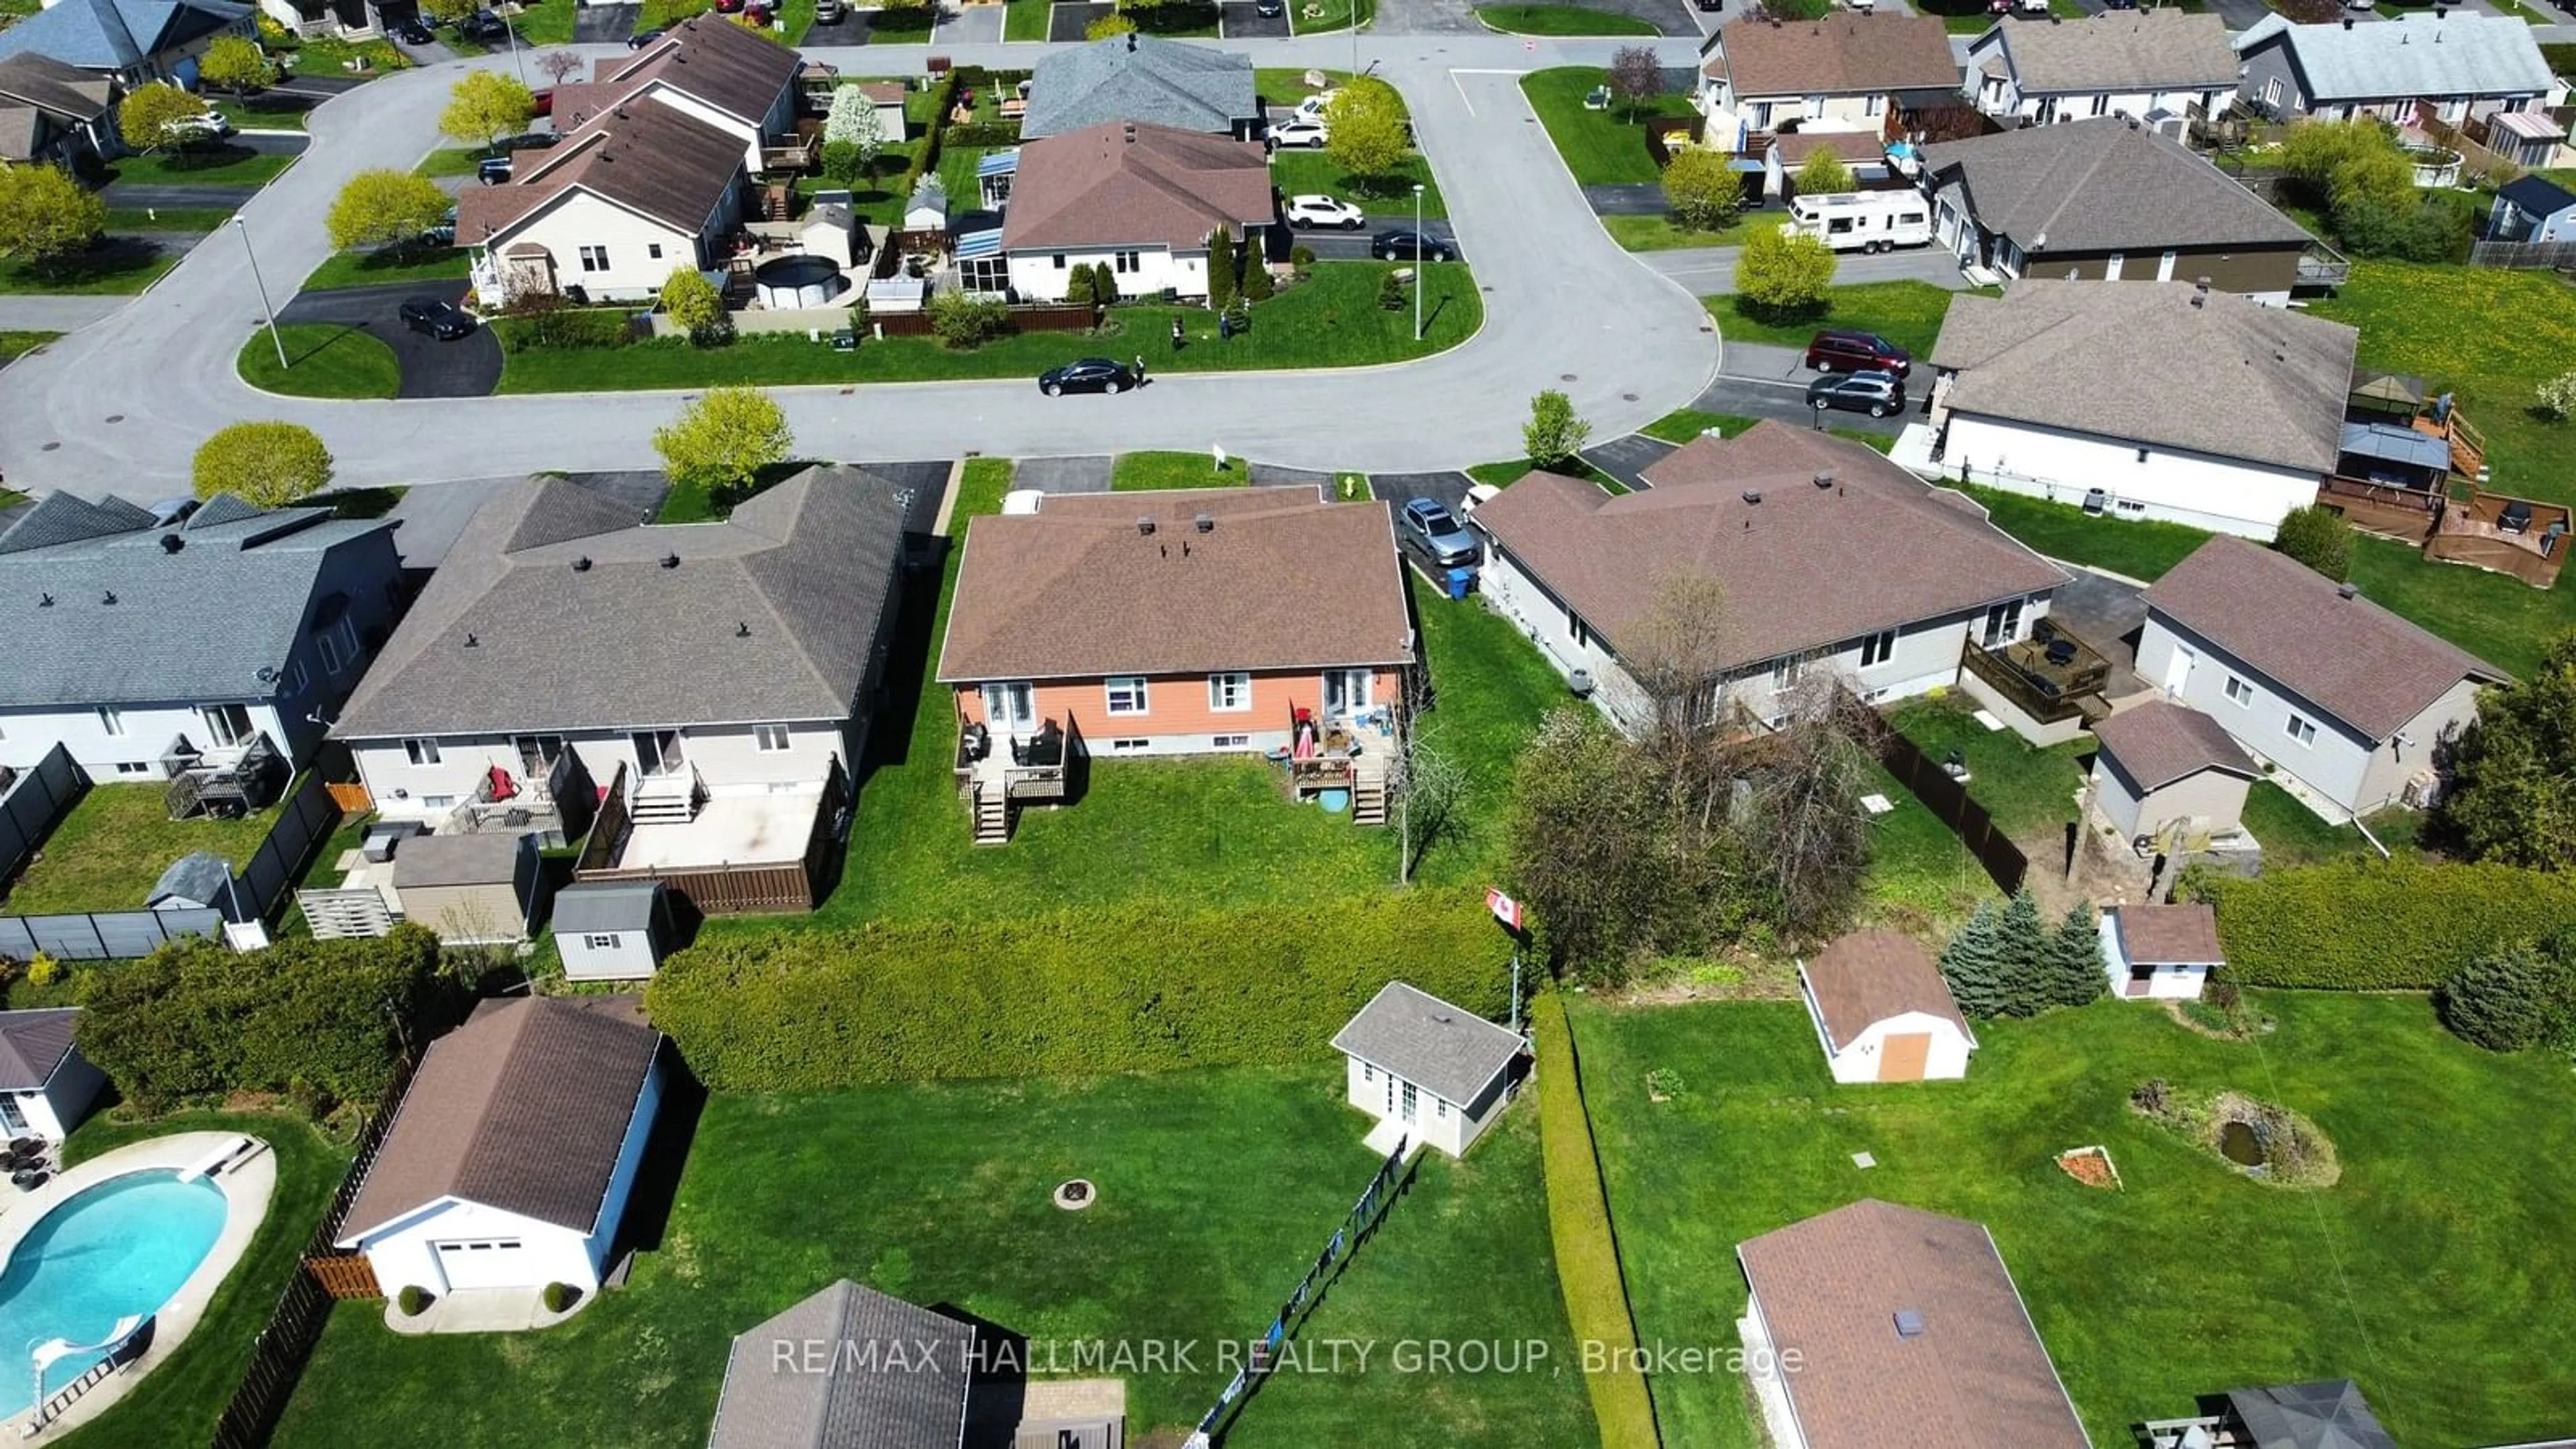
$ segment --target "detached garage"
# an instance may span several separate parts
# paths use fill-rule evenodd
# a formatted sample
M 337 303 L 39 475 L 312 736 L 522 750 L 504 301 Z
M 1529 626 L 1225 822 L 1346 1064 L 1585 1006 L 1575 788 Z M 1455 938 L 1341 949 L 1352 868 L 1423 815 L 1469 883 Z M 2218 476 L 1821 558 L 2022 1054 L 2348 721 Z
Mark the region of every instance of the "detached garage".
M 659 1034 L 645 1021 L 633 995 L 576 998 L 517 998 L 485 1001 L 466 1023 L 431 1045 L 347 1216 L 339 1247 L 363 1252 L 388 1297 L 416 1284 L 434 1297 L 468 1289 L 537 1292 L 558 1281 L 589 1294 L 597 1289 L 649 1137 L 663 1088 Z
M 2173 830 L 2183 848 L 2197 848 L 2213 836 L 2237 832 L 2250 785 L 2262 772 L 2217 720 L 2194 708 L 2157 699 L 2113 714 L 2094 727 L 2098 744 L 2093 774 L 2099 808 L 2123 840 L 2160 840 Z
M 1842 1084 L 1963 1078 L 1976 1041 L 1930 954 L 1914 940 L 1892 930 L 1872 929 L 1841 937 L 1800 970 L 1802 995 L 1827 1056 L 1834 1080 Z

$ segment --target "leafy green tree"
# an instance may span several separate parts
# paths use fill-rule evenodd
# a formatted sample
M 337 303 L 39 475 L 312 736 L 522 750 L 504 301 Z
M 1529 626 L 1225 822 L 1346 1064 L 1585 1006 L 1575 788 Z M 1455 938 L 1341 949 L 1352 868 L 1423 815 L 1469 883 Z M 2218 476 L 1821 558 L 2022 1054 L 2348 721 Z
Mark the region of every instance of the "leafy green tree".
M 1089 41 L 1099 41 L 1117 36 L 1135 33 L 1138 28 L 1136 22 L 1125 14 L 1113 12 L 1093 19 L 1085 27 L 1085 39 Z
M 854 142 L 826 140 L 820 149 L 819 170 L 825 178 L 843 186 L 854 186 L 866 173 L 867 158 L 861 148 Z
M 2302 120 L 2292 125 L 2282 142 L 2279 154 L 2280 164 L 2289 175 L 2311 188 L 2321 199 L 2330 194 L 2336 173 L 2351 160 L 2394 145 L 2393 140 L 2385 124 L 2369 116 L 2348 120 Z
M 455 83 L 439 121 L 440 133 L 461 142 L 488 147 L 500 138 L 522 132 L 535 115 L 535 103 L 529 88 L 510 76 L 496 71 L 472 70 Z
M 2354 155 L 2338 166 L 2328 184 L 2328 198 L 2337 212 L 2359 205 L 2372 205 L 2408 210 L 2417 203 L 2413 161 L 2391 140 L 2387 145 Z
M 420 7 L 423 14 L 432 21 L 443 24 L 452 24 L 463 19 L 482 6 L 482 0 L 421 0 Z
M 443 222 L 453 201 L 434 180 L 389 168 L 360 171 L 345 184 L 326 214 L 326 230 L 335 249 L 393 245 L 416 240 L 425 229 Z
M 882 117 L 874 102 L 858 84 L 847 84 L 835 89 L 823 129 L 823 138 L 827 147 L 837 143 L 855 147 L 859 154 L 858 172 L 863 173 L 872 165 L 888 139 Z
M 1796 173 L 1796 191 L 1799 196 L 1842 194 L 1856 190 L 1856 180 L 1848 166 L 1828 148 L 1820 146 L 1809 154 Z
M 197 450 L 193 462 L 194 492 L 202 499 L 229 492 L 261 507 L 282 507 L 326 488 L 333 476 L 334 460 L 318 435 L 304 426 L 282 421 L 253 421 L 233 424 L 215 433 Z
M 105 207 L 102 199 L 59 168 L 46 165 L 0 166 L 0 255 L 22 259 L 41 271 L 93 247 L 104 233 Z
M 272 78 L 271 64 L 257 44 L 246 38 L 228 35 L 216 39 L 198 59 L 198 73 L 201 84 L 235 92 L 255 90 L 268 85 Z
M 1232 302 L 1236 293 L 1238 272 L 1235 243 L 1229 228 L 1221 226 L 1210 233 L 1207 265 L 1208 279 L 1208 304 L 1213 311 L 1223 312 Z
M 794 442 L 782 409 L 767 393 L 757 388 L 728 386 L 708 389 L 700 398 L 684 407 L 677 419 L 654 433 L 653 442 L 673 485 L 700 489 L 719 501 L 747 491 L 762 470 L 785 461 Z
M 1358 77 L 1344 82 L 1324 108 L 1324 122 L 1328 130 L 1327 155 L 1350 172 L 1367 179 L 1388 176 L 1398 170 L 1411 147 L 1409 128 L 1403 101 L 1392 85 L 1372 77 Z
M 1999 912 L 1993 900 L 1981 900 L 1963 925 L 1943 947 L 1937 962 L 1954 998 L 1964 1014 L 1982 1019 L 2005 1015 L 2011 999 L 2008 986 L 2008 959 Z
M 1743 181 L 1730 167 L 1726 154 L 1695 145 L 1676 152 L 1662 174 L 1661 187 L 1675 221 L 1687 230 L 1719 231 L 1731 223 L 1743 206 Z
M 674 269 L 659 292 L 663 310 L 694 344 L 702 346 L 720 345 L 733 340 L 732 322 L 719 289 L 700 272 L 685 264 Z
M 926 310 L 934 332 L 947 347 L 960 350 L 971 349 L 1001 336 L 1009 326 L 1008 306 L 1001 297 L 949 289 L 934 294 Z
M 2447 979 L 2436 992 L 2435 1003 L 2441 1019 L 2457 1036 L 2489 1050 L 2509 1053 L 2541 1045 L 2561 1050 L 2576 1049 L 2576 933 L 2563 932 L 2544 942 L 2507 948 L 2474 960 Z
M 2352 548 L 2352 529 L 2342 514 L 2335 510 L 2312 504 L 2290 510 L 2278 525 L 2272 547 L 2333 581 L 2344 582 L 2349 576 Z
M 1589 437 L 1590 424 L 1576 413 L 1566 393 L 1551 389 L 1533 396 L 1530 421 L 1524 425 L 1525 450 L 1536 468 L 1558 470 L 1576 461 L 1578 453 Z
M 129 146 L 147 152 L 177 145 L 201 133 L 190 125 L 208 110 L 204 100 L 175 85 L 157 83 L 137 86 L 118 104 L 117 117 L 118 130 Z
M 1828 296 L 1836 270 L 1836 256 L 1822 240 L 1791 231 L 1787 227 L 1753 226 L 1737 263 L 1735 277 L 1738 300 L 1749 314 L 1771 320 L 1787 320 L 1820 313 Z
M 2516 682 L 2482 691 L 2477 719 L 2464 730 L 2452 752 L 2453 782 L 2440 807 L 2442 821 L 2466 854 L 2478 859 L 2553 871 L 2576 871 L 2576 629 L 2553 637 L 2538 668 Z

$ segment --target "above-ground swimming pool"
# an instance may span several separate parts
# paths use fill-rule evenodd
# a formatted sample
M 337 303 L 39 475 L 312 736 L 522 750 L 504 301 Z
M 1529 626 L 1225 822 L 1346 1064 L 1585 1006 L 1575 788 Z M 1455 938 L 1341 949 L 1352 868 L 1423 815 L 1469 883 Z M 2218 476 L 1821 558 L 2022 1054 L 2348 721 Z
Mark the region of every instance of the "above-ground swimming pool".
M 121 1316 L 156 1314 L 207 1257 L 224 1225 L 229 1205 L 223 1189 L 202 1178 L 183 1183 L 174 1169 L 127 1172 L 80 1191 L 46 1213 L 21 1239 L 0 1276 L 0 1417 L 22 1413 L 37 1402 L 29 1352 L 32 1344 L 56 1338 L 84 1346 L 109 1337 Z M 105 1355 L 95 1352 L 67 1355 L 46 1368 L 43 1389 L 48 1395 L 72 1381 Z

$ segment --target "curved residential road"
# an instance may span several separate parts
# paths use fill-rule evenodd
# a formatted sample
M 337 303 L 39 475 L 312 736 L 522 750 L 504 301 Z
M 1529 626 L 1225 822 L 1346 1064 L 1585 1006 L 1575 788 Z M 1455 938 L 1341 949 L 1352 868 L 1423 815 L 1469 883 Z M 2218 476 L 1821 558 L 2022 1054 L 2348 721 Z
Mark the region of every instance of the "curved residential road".
M 1402 88 L 1485 297 L 1487 324 L 1472 340 L 1428 360 L 1377 368 L 1251 375 L 1165 374 L 1130 396 L 1041 399 L 1029 379 L 776 389 L 805 456 L 849 458 L 1061 455 L 1221 445 L 1239 456 L 1320 469 L 1416 472 L 1517 455 L 1531 394 L 1561 387 L 1602 437 L 1623 433 L 1695 398 L 1716 372 L 1719 341 L 1691 293 L 1620 251 L 1602 231 L 1518 89 L 1518 73 L 1552 64 L 1605 63 L 1614 41 L 1527 42 L 1511 37 L 1388 36 L 1361 40 L 1360 57 Z M 16 487 L 176 492 L 197 444 L 218 427 L 247 418 L 289 418 L 319 430 L 351 485 L 655 465 L 649 438 L 684 394 L 627 393 L 333 403 L 265 396 L 238 380 L 233 359 L 261 318 L 246 238 L 272 299 L 281 306 L 329 250 L 319 219 L 344 182 L 362 168 L 410 168 L 429 147 L 456 64 L 377 80 L 313 110 L 309 153 L 145 296 L 10 368 L 0 384 L 0 468 Z M 1348 66 L 1350 38 L 1231 43 L 1264 66 Z M 930 46 L 809 51 L 848 74 L 917 72 Z M 1026 67 L 1037 46 L 939 47 L 960 62 Z

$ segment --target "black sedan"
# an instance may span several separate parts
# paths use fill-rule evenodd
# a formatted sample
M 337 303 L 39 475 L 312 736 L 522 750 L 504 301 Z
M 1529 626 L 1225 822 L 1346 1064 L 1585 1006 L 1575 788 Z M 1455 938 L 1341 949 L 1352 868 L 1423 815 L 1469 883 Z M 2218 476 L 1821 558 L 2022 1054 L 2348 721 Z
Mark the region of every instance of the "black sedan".
M 1449 243 L 1437 235 L 1408 228 L 1395 228 L 1379 232 L 1372 240 L 1370 251 L 1372 257 L 1379 260 L 1446 261 L 1454 260 L 1455 254 Z
M 451 302 L 431 297 L 416 297 L 404 300 L 399 307 L 400 319 L 408 330 L 425 333 L 440 341 L 459 340 L 471 334 L 476 326 L 473 317 Z
M 1048 370 L 1039 376 L 1038 385 L 1044 395 L 1057 396 L 1067 392 L 1091 391 L 1118 394 L 1138 386 L 1138 377 L 1131 366 L 1111 359 L 1094 357 L 1083 359 Z
M 1809 383 L 1805 394 L 1808 404 L 1818 412 L 1833 409 L 1865 412 L 1874 417 L 1886 417 L 1903 409 L 1907 402 L 1904 381 L 1890 372 L 1872 370 L 1820 376 Z
M 659 40 L 666 32 L 661 29 L 650 29 L 634 33 L 627 42 L 629 50 L 639 50 Z
M 390 27 L 390 35 L 403 44 L 417 47 L 435 44 L 435 34 L 429 26 L 417 19 L 398 22 Z

